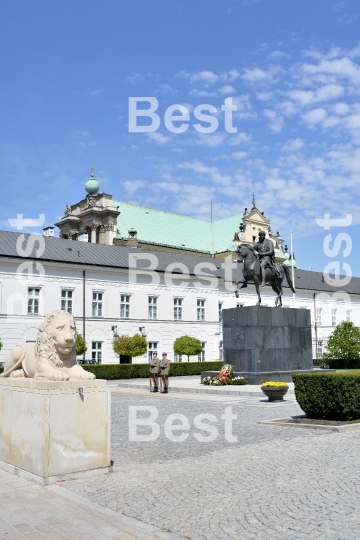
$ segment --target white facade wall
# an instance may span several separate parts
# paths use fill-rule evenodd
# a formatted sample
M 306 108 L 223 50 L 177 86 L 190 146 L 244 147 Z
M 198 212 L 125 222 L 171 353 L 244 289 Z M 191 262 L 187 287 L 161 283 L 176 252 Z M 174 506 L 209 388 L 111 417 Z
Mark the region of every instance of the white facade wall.
M 91 268 L 86 268 L 85 291 L 85 337 L 88 347 L 86 358 L 91 358 L 92 342 L 102 342 L 102 363 L 115 363 L 119 361 L 112 349 L 113 333 L 111 326 L 117 326 L 117 333 L 131 335 L 139 332 L 139 327 L 145 327 L 147 342 L 158 342 L 158 353 L 167 352 L 170 359 L 174 359 L 173 346 L 174 340 L 181 335 L 191 335 L 205 343 L 205 360 L 215 360 L 219 358 L 219 347 L 222 339 L 219 321 L 219 302 L 223 309 L 244 305 L 254 305 L 257 300 L 254 288 L 249 286 L 241 291 L 238 299 L 221 284 L 215 288 L 206 287 L 199 282 L 183 279 L 176 280 L 172 275 L 172 282 L 160 275 L 160 284 L 150 284 L 150 277 L 138 276 L 137 284 L 130 281 L 126 270 L 110 268 Z M 41 261 L 46 275 L 33 275 L 21 281 L 16 274 L 20 261 L 2 258 L 0 262 L 0 336 L 4 345 L 0 355 L 0 361 L 4 360 L 6 353 L 19 342 L 35 341 L 38 324 L 46 313 L 61 308 L 61 290 L 73 290 L 73 312 L 79 334 L 83 331 L 83 265 L 53 263 Z M 318 340 L 325 340 L 333 331 L 333 310 L 336 310 L 336 325 L 350 315 L 350 320 L 360 327 L 360 310 L 359 297 L 353 294 L 350 306 L 328 295 L 317 295 L 316 308 L 321 310 L 321 322 L 317 327 Z M 296 296 L 296 306 L 310 309 L 313 326 L 315 319 L 313 291 L 298 290 Z M 39 315 L 27 314 L 28 287 L 40 288 Z M 95 291 L 103 294 L 103 309 L 101 318 L 92 315 L 92 296 Z M 120 318 L 120 294 L 130 295 L 130 319 Z M 148 319 L 148 296 L 157 297 L 157 320 Z M 274 306 L 275 294 L 268 287 L 261 290 L 263 305 Z M 174 298 L 182 298 L 183 320 L 174 320 Z M 197 321 L 197 299 L 205 301 L 205 321 Z M 283 302 L 286 307 L 293 307 L 292 293 L 284 292 Z M 146 356 L 134 360 L 134 362 L 147 362 Z M 190 357 L 194 361 L 198 357 Z

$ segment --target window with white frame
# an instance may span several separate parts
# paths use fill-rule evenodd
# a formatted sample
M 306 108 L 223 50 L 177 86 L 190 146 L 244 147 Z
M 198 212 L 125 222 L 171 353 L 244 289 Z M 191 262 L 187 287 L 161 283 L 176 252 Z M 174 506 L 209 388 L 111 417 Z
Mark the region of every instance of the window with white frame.
M 103 311 L 103 293 L 101 292 L 93 292 L 92 305 L 92 316 L 95 317 L 102 317 Z
M 316 308 L 316 322 L 317 326 L 321 326 L 322 322 L 322 308 Z
M 204 362 L 205 360 L 205 354 L 206 346 L 206 342 L 201 342 L 202 350 L 198 355 L 198 361 L 200 362 Z
M 28 288 L 28 314 L 39 314 L 40 304 L 40 288 Z
M 73 290 L 63 289 L 61 292 L 61 310 L 68 311 L 71 315 L 73 312 Z
M 149 296 L 148 299 L 148 318 L 151 319 L 157 319 L 157 309 L 158 305 L 157 304 L 158 298 L 154 296 Z
M 130 305 L 131 295 L 121 294 L 120 297 L 120 317 L 123 318 L 130 318 Z
M 319 339 L 318 341 L 317 339 L 317 358 L 321 357 L 323 353 L 323 347 L 324 345 L 323 340 Z
M 197 320 L 200 321 L 204 321 L 205 319 L 205 300 L 203 299 L 197 299 Z
M 351 322 L 351 310 L 346 310 L 346 322 Z
M 151 362 L 153 355 L 155 351 L 158 352 L 158 342 L 148 342 L 148 361 Z
M 220 341 L 219 344 L 219 359 L 222 360 L 223 360 L 223 341 Z
M 174 352 L 174 362 L 182 362 L 182 355 L 178 355 L 178 354 Z
M 332 309 L 331 312 L 332 317 L 331 322 L 332 322 L 332 326 L 335 327 L 337 323 L 336 320 L 337 322 L 337 309 Z
M 101 363 L 102 361 L 102 348 L 103 342 L 101 342 L 95 341 L 97 342 L 92 342 L 92 361 L 94 361 L 96 363 Z
M 183 299 L 181 298 L 174 298 L 174 320 L 182 320 L 183 318 Z
M 219 302 L 218 305 L 218 317 L 219 323 L 222 323 L 222 306 L 223 304 Z

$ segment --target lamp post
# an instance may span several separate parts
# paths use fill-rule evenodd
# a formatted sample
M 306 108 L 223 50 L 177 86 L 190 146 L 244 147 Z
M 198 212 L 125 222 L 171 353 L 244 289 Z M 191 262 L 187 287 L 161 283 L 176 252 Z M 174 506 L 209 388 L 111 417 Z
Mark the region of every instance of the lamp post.
M 111 329 L 113 333 L 113 340 L 114 340 L 118 337 L 117 326 L 112 326 Z M 119 356 L 119 364 L 120 362 L 120 354 Z

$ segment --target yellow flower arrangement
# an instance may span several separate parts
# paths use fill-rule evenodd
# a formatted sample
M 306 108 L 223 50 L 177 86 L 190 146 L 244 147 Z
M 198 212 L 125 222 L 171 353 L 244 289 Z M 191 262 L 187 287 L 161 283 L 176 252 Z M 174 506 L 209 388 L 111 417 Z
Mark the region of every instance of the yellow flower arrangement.
M 262 383 L 262 386 L 267 387 L 286 387 L 288 386 L 286 382 L 276 381 L 269 381 Z

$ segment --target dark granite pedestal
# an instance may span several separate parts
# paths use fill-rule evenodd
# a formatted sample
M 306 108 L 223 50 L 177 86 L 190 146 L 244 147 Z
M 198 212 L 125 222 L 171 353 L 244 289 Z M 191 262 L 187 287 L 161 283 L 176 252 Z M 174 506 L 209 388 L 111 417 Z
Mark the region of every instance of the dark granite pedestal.
M 306 309 L 252 306 L 227 309 L 223 310 L 223 340 L 224 362 L 234 366 L 234 375 L 241 375 L 248 379 L 250 384 L 260 384 L 268 380 L 278 380 L 291 383 L 293 373 L 313 371 L 311 326 L 310 311 Z

